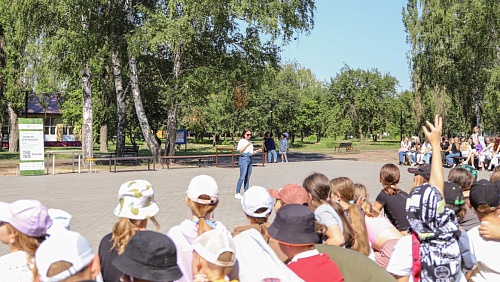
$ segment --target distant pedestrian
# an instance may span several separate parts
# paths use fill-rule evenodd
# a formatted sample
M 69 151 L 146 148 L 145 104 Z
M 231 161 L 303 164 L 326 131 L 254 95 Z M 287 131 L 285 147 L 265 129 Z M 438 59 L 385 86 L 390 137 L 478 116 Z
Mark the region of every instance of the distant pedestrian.
M 273 133 L 266 132 L 264 136 L 264 146 L 265 150 L 267 153 L 267 162 L 269 163 L 273 162 L 276 163 L 277 161 L 277 157 L 276 146 L 275 142 L 273 138 Z
M 287 134 L 286 132 L 282 134 L 280 140 L 280 144 L 279 153 L 281 157 L 281 162 L 288 162 L 287 153 L 289 149 L 288 140 L 288 132 Z
M 245 128 L 242 133 L 240 141 L 238 142 L 237 149 L 240 154 L 239 160 L 240 174 L 237 182 L 236 189 L 235 198 L 241 200 L 242 196 L 241 197 L 240 190 L 243 183 L 244 187 L 244 191 L 248 190 L 249 186 L 249 181 L 252 171 L 252 157 L 254 153 L 260 152 L 263 150 L 259 149 L 254 151 L 254 147 L 251 141 L 252 135 L 251 129 Z

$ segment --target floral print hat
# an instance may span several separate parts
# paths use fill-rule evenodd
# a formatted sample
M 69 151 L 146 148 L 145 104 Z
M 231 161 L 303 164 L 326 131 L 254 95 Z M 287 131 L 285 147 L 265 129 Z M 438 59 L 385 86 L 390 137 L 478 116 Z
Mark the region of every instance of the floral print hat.
M 118 193 L 118 197 L 119 203 L 113 213 L 118 217 L 123 217 L 131 219 L 140 220 L 152 217 L 158 213 L 159 208 L 154 199 L 154 191 L 151 183 L 145 180 L 134 180 L 123 183 L 121 186 Z

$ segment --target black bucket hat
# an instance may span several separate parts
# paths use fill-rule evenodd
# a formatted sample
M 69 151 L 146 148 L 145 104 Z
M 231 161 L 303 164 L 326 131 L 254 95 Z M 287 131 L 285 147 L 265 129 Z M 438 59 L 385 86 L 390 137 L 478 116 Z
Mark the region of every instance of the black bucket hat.
M 415 168 L 408 168 L 408 172 L 413 174 L 422 176 L 426 181 L 429 181 L 430 177 L 431 169 L 431 165 L 429 164 L 425 164 Z
M 165 235 L 157 232 L 149 231 L 141 231 L 134 235 L 127 245 L 123 253 L 113 260 L 112 264 L 125 274 L 135 278 L 152 281 L 172 281 L 177 280 L 183 276 L 177 264 L 176 248 L 172 240 Z
M 308 208 L 302 205 L 296 204 L 290 204 L 284 206 L 279 209 L 273 222 L 269 228 L 268 231 L 269 236 L 282 243 L 290 245 L 311 245 L 319 242 L 319 238 L 315 231 L 315 217 L 313 212 Z

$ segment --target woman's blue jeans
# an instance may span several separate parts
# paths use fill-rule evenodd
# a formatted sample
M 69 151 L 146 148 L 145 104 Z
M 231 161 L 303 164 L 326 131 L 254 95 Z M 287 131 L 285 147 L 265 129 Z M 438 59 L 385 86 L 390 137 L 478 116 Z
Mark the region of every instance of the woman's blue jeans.
M 277 162 L 277 154 L 276 150 L 271 150 L 267 152 L 268 156 L 267 154 L 268 162 L 269 163 L 271 163 L 271 159 L 272 160 L 275 162 Z
M 460 152 L 456 152 L 458 153 L 450 153 L 445 157 L 447 162 L 449 165 L 453 165 L 454 163 L 454 159 L 452 158 L 457 157 L 461 156 L 460 155 Z
M 406 156 L 407 152 L 401 151 L 397 154 L 399 154 L 399 161 L 400 163 L 404 163 L 405 159 L 404 157 Z
M 236 194 L 239 194 L 242 185 L 244 182 L 244 191 L 247 191 L 249 187 L 249 179 L 252 172 L 252 157 L 250 156 L 240 156 L 239 159 L 240 175 L 237 183 L 236 190 Z

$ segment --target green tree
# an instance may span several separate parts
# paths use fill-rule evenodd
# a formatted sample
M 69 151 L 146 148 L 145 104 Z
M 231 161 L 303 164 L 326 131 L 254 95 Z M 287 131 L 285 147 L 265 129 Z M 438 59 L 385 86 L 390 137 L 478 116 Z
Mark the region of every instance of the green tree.
M 342 119 L 350 119 L 354 130 L 358 133 L 361 139 L 370 135 L 376 140 L 377 134 L 382 133 L 381 129 L 385 128 L 389 120 L 387 115 L 386 106 L 388 100 L 390 101 L 396 97 L 396 86 L 398 82 L 396 78 L 388 74 L 382 75 L 377 69 L 367 70 L 353 69 L 346 65 L 341 70 L 337 76 L 331 80 L 330 86 L 330 90 L 336 98 L 336 101 L 340 106 L 339 112 Z

